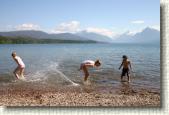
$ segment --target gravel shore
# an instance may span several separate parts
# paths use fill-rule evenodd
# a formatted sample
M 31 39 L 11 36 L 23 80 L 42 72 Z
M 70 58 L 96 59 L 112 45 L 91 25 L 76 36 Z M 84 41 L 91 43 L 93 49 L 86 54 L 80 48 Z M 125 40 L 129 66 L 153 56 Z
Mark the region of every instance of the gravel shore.
M 19 84 L 12 84 L 1 88 L 0 91 L 0 105 L 3 106 L 144 106 L 159 107 L 160 105 L 160 93 L 149 89 L 130 88 L 122 87 L 109 87 L 105 88 L 100 86 L 101 87 L 80 86 L 81 87 L 69 86 L 60 88 L 52 87 L 47 87 L 43 84 L 25 83 L 21 83 Z M 100 89 L 105 89 L 103 90 Z

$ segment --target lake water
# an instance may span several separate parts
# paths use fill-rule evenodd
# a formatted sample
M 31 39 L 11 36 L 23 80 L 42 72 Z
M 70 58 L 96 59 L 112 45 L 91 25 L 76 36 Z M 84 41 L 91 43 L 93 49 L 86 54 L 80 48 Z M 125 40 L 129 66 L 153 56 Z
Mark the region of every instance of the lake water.
M 160 45 L 150 45 L 146 44 L 142 45 L 136 44 L 26 44 L 28 45 L 22 44 L 15 44 L 10 45 L 0 45 L 0 84 L 8 84 L 13 82 L 14 78 L 13 71 L 16 67 L 16 63 L 14 61 L 11 56 L 11 51 L 16 51 L 18 55 L 22 58 L 26 66 L 25 72 L 25 76 L 28 82 L 44 82 L 47 84 L 53 84 L 63 86 L 68 84 L 72 81 L 81 85 L 84 77 L 80 77 L 80 73 L 81 74 L 78 70 L 80 65 L 82 61 L 89 59 L 93 60 L 100 59 L 102 63 L 101 67 L 98 69 L 92 69 L 94 68 L 89 69 L 90 75 L 90 81 L 97 85 L 101 85 L 108 86 L 115 85 L 119 82 L 121 70 L 118 70 L 122 60 L 122 55 L 127 55 L 132 64 L 133 69 L 134 73 L 131 74 L 132 83 L 141 87 L 150 87 L 160 89 Z

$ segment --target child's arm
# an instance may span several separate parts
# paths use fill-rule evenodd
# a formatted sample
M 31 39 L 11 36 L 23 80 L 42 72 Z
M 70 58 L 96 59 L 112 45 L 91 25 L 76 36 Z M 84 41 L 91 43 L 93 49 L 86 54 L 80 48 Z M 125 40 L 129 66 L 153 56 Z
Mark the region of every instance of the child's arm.
M 82 65 L 81 63 L 79 70 L 78 68 L 79 71 L 82 70 Z
M 120 70 L 123 64 L 123 62 L 122 62 L 119 68 Z
M 129 60 L 129 64 L 131 71 L 132 69 L 131 62 Z

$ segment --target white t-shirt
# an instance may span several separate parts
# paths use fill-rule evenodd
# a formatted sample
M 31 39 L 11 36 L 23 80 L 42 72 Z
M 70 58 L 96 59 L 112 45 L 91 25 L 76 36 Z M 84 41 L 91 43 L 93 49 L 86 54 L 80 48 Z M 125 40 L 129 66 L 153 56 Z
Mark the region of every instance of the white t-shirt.
M 23 68 L 25 68 L 25 65 L 21 58 L 18 56 L 16 56 L 15 58 L 18 62 L 20 67 L 21 66 Z
M 91 60 L 86 60 L 81 63 L 83 64 L 92 64 L 94 67 L 95 62 Z

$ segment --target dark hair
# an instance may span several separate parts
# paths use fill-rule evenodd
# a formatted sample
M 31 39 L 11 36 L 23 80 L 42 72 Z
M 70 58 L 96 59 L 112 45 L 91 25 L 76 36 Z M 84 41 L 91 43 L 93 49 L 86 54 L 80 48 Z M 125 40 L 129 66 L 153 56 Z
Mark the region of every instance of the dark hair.
M 12 51 L 12 56 L 15 56 L 16 54 L 15 50 L 13 53 Z
M 99 60 L 96 60 L 95 62 L 95 66 L 97 63 L 100 67 L 101 63 Z
M 123 58 L 123 59 L 128 57 L 125 55 L 124 54 L 122 58 Z

